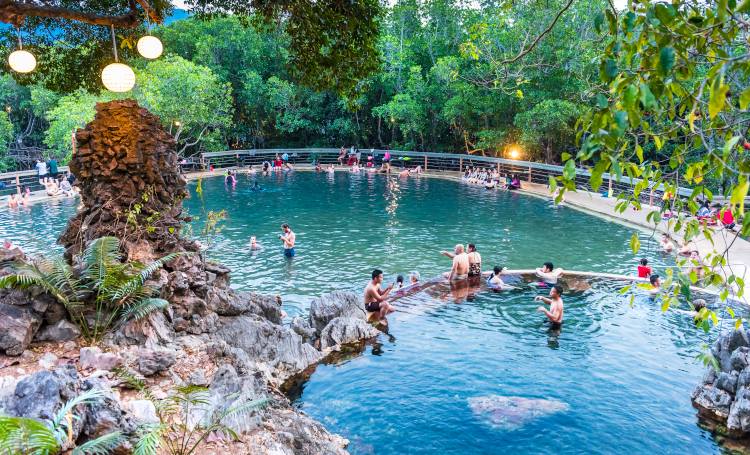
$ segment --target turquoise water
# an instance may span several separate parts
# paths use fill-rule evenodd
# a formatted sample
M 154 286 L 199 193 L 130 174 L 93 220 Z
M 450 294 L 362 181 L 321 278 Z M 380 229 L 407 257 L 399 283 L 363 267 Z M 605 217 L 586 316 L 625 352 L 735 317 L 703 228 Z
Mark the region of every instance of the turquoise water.
M 565 324 L 560 334 L 547 333 L 533 298 L 536 290 L 490 293 L 483 286 L 453 289 L 442 283 L 395 301 L 399 312 L 389 316 L 389 330 L 360 351 L 319 366 L 295 400 L 309 414 L 352 441 L 349 451 L 356 454 L 427 453 L 431 454 L 546 453 L 716 453 L 720 451 L 710 434 L 699 428 L 688 394 L 704 370 L 692 359 L 709 337 L 695 330 L 688 319 L 675 313 L 664 314 L 645 296 L 636 299 L 633 309 L 610 282 L 597 282 L 587 291 L 565 296 Z M 643 248 L 636 258 L 627 245 L 635 230 L 564 207 L 551 209 L 542 199 L 436 179 L 387 179 L 381 176 L 298 172 L 257 178 L 264 191 L 253 194 L 244 175 L 236 186 L 226 186 L 220 177 L 203 181 L 205 209 L 230 211 L 211 256 L 233 269 L 233 287 L 282 295 L 287 313 L 306 315 L 311 299 L 336 289 L 362 292 L 372 268 L 384 269 L 387 283 L 415 269 L 427 280 L 450 268 L 451 261 L 437 252 L 461 243 L 476 242 L 486 270 L 497 264 L 523 270 L 550 260 L 564 269 L 634 274 L 639 257 L 646 256 L 658 273 L 675 259 L 655 253 L 657 243 L 641 233 Z M 73 213 L 79 201 L 63 200 L 0 215 L 0 235 L 18 238 L 26 231 L 51 242 Z M 473 412 L 472 405 L 485 396 L 532 408 L 528 411 L 500 410 L 494 414 Z M 284 221 L 297 233 L 296 258 L 284 259 L 277 234 Z M 203 211 L 190 182 L 189 214 L 198 215 Z M 266 250 L 253 256 L 245 246 L 254 234 Z

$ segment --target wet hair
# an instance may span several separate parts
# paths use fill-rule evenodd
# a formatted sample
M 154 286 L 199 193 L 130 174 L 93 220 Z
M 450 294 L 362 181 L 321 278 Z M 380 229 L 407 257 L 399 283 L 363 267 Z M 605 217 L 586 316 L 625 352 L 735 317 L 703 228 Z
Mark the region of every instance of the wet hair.
M 416 281 L 419 281 L 420 277 L 420 276 L 419 272 L 415 271 L 414 271 L 410 273 L 410 278 L 412 278 Z
M 650 276 L 650 282 L 653 286 L 660 278 L 659 275 L 655 274 L 654 274 Z
M 476 246 L 472 243 L 468 243 L 467 245 L 467 249 L 470 251 L 476 251 Z
M 495 266 L 493 270 L 495 275 L 500 274 L 502 272 L 503 268 L 502 266 Z
M 663 233 L 663 237 L 665 238 L 669 238 L 669 234 L 667 233 Z
M 563 290 L 562 286 L 558 285 L 556 285 L 552 287 L 555 291 L 558 296 L 561 296 L 563 292 Z
M 281 227 L 284 229 L 289 228 L 289 224 L 287 223 L 283 223 Z
M 378 269 L 374 269 L 372 273 L 372 279 L 376 279 L 377 278 L 384 273 L 380 270 Z
M 401 283 L 405 282 L 404 281 L 404 277 L 402 275 L 398 275 L 396 279 L 396 282 Z
M 691 255 L 694 254 L 698 255 L 699 257 L 699 252 L 697 251 L 691 251 Z
M 646 266 L 648 263 L 647 259 L 646 258 L 642 258 L 640 261 L 640 263 L 642 266 Z
M 695 311 L 699 311 L 704 308 L 706 308 L 706 301 L 702 299 L 697 299 L 692 302 Z
M 550 271 L 554 270 L 554 268 L 553 263 L 549 262 L 545 262 L 543 265 L 545 267 Z

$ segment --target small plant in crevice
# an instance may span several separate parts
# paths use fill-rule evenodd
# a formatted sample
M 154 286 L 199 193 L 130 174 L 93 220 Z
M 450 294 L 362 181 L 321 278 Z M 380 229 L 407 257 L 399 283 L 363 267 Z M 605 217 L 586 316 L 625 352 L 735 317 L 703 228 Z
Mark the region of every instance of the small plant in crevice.
M 149 277 L 166 263 L 184 254 L 193 254 L 185 252 L 172 253 L 156 260 L 149 265 L 121 262 L 120 241 L 113 237 L 104 237 L 93 241 L 80 257 L 76 258 L 76 268 L 68 264 L 62 254 L 48 247 L 46 257 L 34 263 L 9 264 L 16 273 L 0 279 L 0 288 L 17 287 L 24 289 L 35 285 L 41 287 L 62 303 L 88 343 L 93 344 L 100 342 L 107 331 L 131 319 L 142 320 L 154 312 L 164 310 L 169 305 L 166 300 L 155 298 L 156 290 L 145 283 Z M 93 321 L 87 320 L 87 311 L 93 311 Z
M 160 423 L 143 423 L 137 429 L 138 440 L 133 451 L 133 455 L 156 455 L 162 453 L 173 455 L 189 455 L 194 453 L 200 443 L 213 435 L 223 435 L 225 440 L 238 440 L 237 434 L 223 423 L 228 419 L 235 419 L 248 416 L 251 411 L 265 408 L 272 403 L 273 399 L 263 399 L 248 401 L 235 406 L 230 405 L 245 395 L 239 392 L 231 394 L 216 402 L 211 399 L 211 391 L 207 388 L 189 385 L 172 387 L 164 400 L 156 400 L 145 386 L 143 379 L 139 376 L 119 367 L 114 373 L 131 387 L 138 390 L 143 397 L 153 403 Z

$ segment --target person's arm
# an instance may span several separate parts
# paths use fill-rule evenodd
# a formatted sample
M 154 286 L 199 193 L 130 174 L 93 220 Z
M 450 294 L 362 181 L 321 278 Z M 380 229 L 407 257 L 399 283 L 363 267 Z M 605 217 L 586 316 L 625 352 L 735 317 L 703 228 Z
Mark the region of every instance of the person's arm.
M 440 251 L 440 254 L 446 255 L 448 257 L 453 259 L 454 257 L 455 259 L 455 255 L 454 253 L 450 253 L 446 251 Z
M 541 300 L 546 304 L 550 305 L 551 303 L 551 299 L 543 297 L 544 296 L 538 296 L 536 297 L 535 297 L 534 301 L 538 301 Z
M 557 319 L 556 318 L 554 314 L 549 311 L 545 308 L 540 306 L 540 307 L 537 308 L 537 312 L 543 312 L 549 321 L 553 321 Z

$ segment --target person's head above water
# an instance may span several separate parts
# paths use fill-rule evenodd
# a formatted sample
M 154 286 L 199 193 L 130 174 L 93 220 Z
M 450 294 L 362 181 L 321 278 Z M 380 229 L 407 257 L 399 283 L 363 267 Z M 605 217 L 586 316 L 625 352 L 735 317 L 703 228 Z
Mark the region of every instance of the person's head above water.
M 415 271 L 414 271 L 409 274 L 410 281 L 413 283 L 415 283 L 419 282 L 420 276 L 419 272 Z
M 558 285 L 554 285 L 556 286 L 552 286 L 550 290 L 550 294 L 549 294 L 552 299 L 558 298 L 562 295 L 563 291 L 563 290 L 562 286 Z
M 402 275 L 398 275 L 396 279 L 396 282 L 399 283 L 404 283 L 404 277 Z
M 499 275 L 502 273 L 503 269 L 503 267 L 501 266 L 495 266 L 493 270 L 494 274 L 495 275 Z
M 467 246 L 467 252 L 476 252 L 476 246 L 472 243 L 468 243 Z
M 656 287 L 660 286 L 661 283 L 660 282 L 661 280 L 659 275 L 655 274 L 654 274 L 650 276 L 650 282 L 652 286 Z
M 702 299 L 697 299 L 692 302 L 693 307 L 696 312 L 700 312 L 702 308 L 706 308 L 706 301 Z
M 640 264 L 643 266 L 647 266 L 648 262 L 646 258 L 642 258 L 640 261 Z
M 543 265 L 543 271 L 545 271 L 547 273 L 552 272 L 554 269 L 554 267 L 553 263 L 549 262 L 545 262 Z
M 251 243 L 254 243 L 252 244 L 256 243 L 257 239 L 256 236 L 251 236 L 250 241 L 251 239 Z
M 461 254 L 464 252 L 464 248 L 462 244 L 457 244 L 454 248 L 455 254 Z
M 374 269 L 372 273 L 372 280 L 377 283 L 378 283 L 382 282 L 383 278 L 383 273 L 381 270 L 377 269 Z

